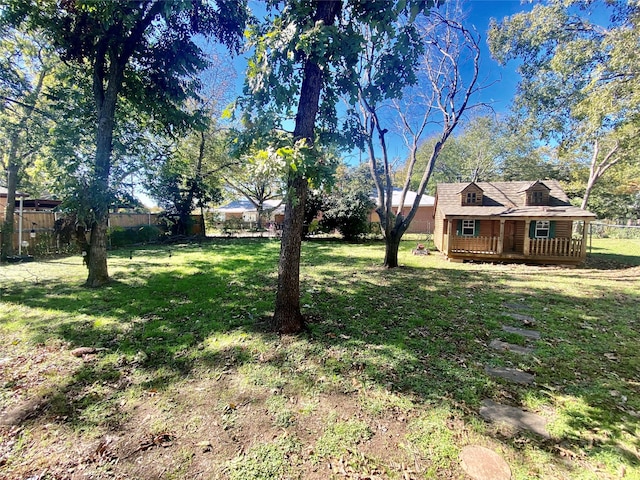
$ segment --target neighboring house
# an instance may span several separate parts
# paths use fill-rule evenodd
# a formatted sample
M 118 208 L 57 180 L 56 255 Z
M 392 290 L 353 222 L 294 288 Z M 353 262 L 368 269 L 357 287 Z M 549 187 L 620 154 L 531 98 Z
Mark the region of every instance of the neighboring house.
M 597 217 L 593 214 L 572 205 L 556 180 L 545 181 L 493 182 L 438 184 L 436 189 L 434 242 L 437 248 L 452 261 L 474 260 L 495 261 L 524 261 L 538 263 L 576 264 L 584 261 L 586 254 L 586 235 L 588 224 Z
M 218 219 L 223 222 L 232 219 L 238 219 L 244 222 L 251 223 L 257 222 L 257 209 L 253 203 L 248 200 L 235 200 L 224 206 L 214 209 L 214 213 L 218 215 Z M 282 224 L 284 220 L 284 203 L 280 200 L 265 200 L 263 207 L 264 214 L 263 221 L 266 223 L 272 222 L 276 224 Z
M 435 198 L 428 195 L 422 195 L 418 209 L 406 233 L 422 233 L 429 234 L 434 232 L 434 204 Z M 407 215 L 412 207 L 417 193 L 412 191 L 408 191 L 404 203 L 402 211 L 403 215 Z M 400 203 L 400 197 L 403 189 L 393 189 L 392 202 L 393 212 L 395 213 Z M 379 223 L 379 217 L 374 208 L 370 214 L 369 221 L 373 223 Z M 375 204 L 376 196 L 370 197 Z
M 20 207 L 20 197 L 23 201 L 22 210 L 37 211 L 48 211 L 53 209 L 59 205 L 62 201 L 45 198 L 29 198 L 29 195 L 23 192 L 16 191 L 16 200 L 15 204 L 17 212 Z M 3 214 L 7 203 L 8 192 L 7 188 L 0 186 L 0 209 Z

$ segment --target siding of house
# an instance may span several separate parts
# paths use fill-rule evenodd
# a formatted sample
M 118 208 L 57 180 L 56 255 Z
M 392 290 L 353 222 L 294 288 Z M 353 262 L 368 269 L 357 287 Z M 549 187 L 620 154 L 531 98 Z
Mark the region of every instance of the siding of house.
M 434 206 L 420 206 L 418 209 L 406 233 L 423 233 L 427 234 L 434 233 Z M 370 223 L 379 223 L 379 216 L 374 210 L 370 214 Z M 405 207 L 402 211 L 403 215 L 407 215 L 410 211 L 410 207 Z
M 434 233 L 433 237 L 436 247 L 439 251 L 443 251 L 444 245 L 444 236 L 446 232 L 446 223 L 443 215 L 441 210 L 436 210 L 434 222 Z

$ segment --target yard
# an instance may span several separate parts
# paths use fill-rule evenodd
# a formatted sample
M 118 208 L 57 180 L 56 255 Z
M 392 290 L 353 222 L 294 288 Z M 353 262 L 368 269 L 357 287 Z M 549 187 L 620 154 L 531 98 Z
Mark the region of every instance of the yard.
M 414 240 L 401 245 L 400 270 L 380 268 L 384 247 L 380 242 L 352 245 L 331 241 L 304 242 L 301 274 L 304 309 L 310 329 L 300 336 L 280 337 L 269 332 L 267 323 L 273 307 L 279 243 L 268 239 L 219 239 L 205 244 L 115 251 L 109 256 L 113 283 L 100 291 L 80 288 L 87 274 L 78 256 L 0 267 L 0 420 L 0 478 L 15 479 L 195 479 L 380 479 L 467 478 L 458 456 L 466 445 L 481 445 L 498 453 L 509 465 L 514 479 L 640 479 L 640 240 L 595 240 L 586 266 L 575 269 L 539 266 L 447 263 L 440 255 L 413 256 Z M 526 409 L 547 418 L 550 439 L 485 421 L 478 413 L 485 399 Z M 541 333 L 540 340 L 528 342 L 501 327 L 513 324 L 513 310 L 536 319 L 527 326 Z M 514 367 L 535 376 L 535 382 L 524 386 L 486 375 L 486 367 Z M 489 347 L 494 339 L 534 348 L 527 356 Z

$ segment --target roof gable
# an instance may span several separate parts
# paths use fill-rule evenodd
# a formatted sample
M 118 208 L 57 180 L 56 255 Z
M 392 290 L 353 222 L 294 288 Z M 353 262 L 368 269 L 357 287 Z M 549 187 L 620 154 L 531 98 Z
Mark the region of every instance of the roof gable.
M 483 190 L 478 184 L 474 182 L 470 182 L 460 190 L 459 194 L 465 194 L 472 191 L 483 193 Z

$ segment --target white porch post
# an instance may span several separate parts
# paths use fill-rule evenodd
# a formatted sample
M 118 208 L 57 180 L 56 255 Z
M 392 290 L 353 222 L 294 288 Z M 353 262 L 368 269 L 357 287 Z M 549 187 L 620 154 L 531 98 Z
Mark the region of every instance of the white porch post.
M 445 247 L 445 254 L 448 254 L 451 242 L 452 228 L 452 221 L 451 219 L 447 219 L 447 241 Z

